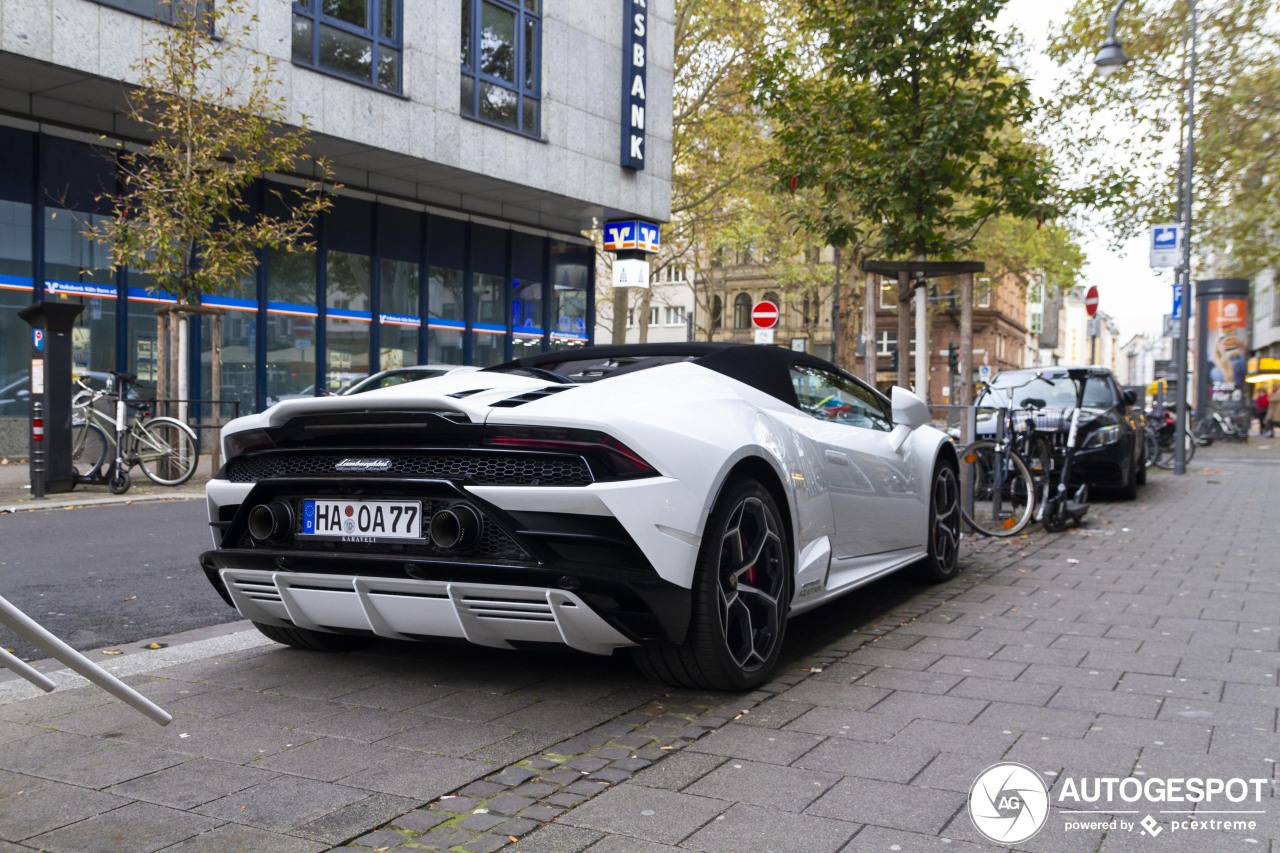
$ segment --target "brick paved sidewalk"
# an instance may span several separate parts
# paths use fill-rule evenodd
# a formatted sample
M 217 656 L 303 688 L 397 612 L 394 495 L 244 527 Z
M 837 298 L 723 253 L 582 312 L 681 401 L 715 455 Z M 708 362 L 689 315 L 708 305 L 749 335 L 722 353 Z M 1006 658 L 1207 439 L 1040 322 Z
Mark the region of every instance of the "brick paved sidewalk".
M 562 817 L 510 849 L 524 851 L 804 851 L 972 851 L 995 848 L 974 830 L 964 803 L 976 774 L 998 761 L 1019 761 L 1039 771 L 1050 786 L 1070 776 L 1274 778 L 1280 748 L 1276 730 L 1280 628 L 1280 446 L 1257 443 L 1200 448 L 1185 478 L 1154 470 L 1139 502 L 1095 505 L 1086 530 L 971 545 L 962 592 L 930 609 L 924 592 L 810 657 L 811 676 L 792 686 L 773 685 L 777 695 L 667 760 Z M 1196 850 L 1276 850 L 1278 808 L 1270 787 L 1255 830 L 1226 833 L 1163 830 L 1160 839 L 1134 832 L 1065 831 L 1066 814 L 1054 808 L 1042 832 L 1017 849 L 1043 851 Z M 1169 806 L 1116 804 L 1112 808 L 1139 809 L 1130 821 Z
M 366 653 L 332 657 L 284 649 L 247 635 L 238 651 L 143 671 L 129 680 L 176 716 L 162 729 L 90 687 L 42 695 L 24 685 L 0 685 L 0 840 L 0 850 L 217 851 L 421 850 L 426 849 L 656 853 L 663 851 L 990 850 L 973 829 L 963 804 L 974 775 L 997 760 L 1022 761 L 1050 781 L 1088 775 L 1273 777 L 1280 746 L 1276 737 L 1280 529 L 1280 446 L 1258 441 L 1201 449 L 1186 478 L 1156 471 L 1138 503 L 1100 503 L 1081 532 L 966 542 L 966 574 L 941 588 L 891 578 L 792 622 L 779 680 L 748 696 L 702 695 L 646 683 L 625 663 L 572 654 L 504 653 L 461 645 L 376 646 Z M 1067 832 L 1056 809 L 1044 830 L 1019 850 L 1106 851 L 1149 845 L 1149 849 L 1276 852 L 1273 813 L 1254 831 L 1218 835 Z

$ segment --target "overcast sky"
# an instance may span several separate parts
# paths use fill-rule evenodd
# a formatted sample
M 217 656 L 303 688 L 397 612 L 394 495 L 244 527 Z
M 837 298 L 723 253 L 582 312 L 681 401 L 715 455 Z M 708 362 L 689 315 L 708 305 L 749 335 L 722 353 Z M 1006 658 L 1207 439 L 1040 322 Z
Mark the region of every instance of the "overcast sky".
M 1160 333 L 1163 315 L 1171 311 L 1171 270 L 1156 274 L 1149 266 L 1147 238 L 1143 237 L 1127 242 L 1119 251 L 1110 249 L 1108 236 L 1103 233 L 1086 240 L 1084 246 L 1089 256 L 1083 282 L 1099 287 L 1099 309 L 1115 318 L 1121 329 L 1121 344 L 1133 335 L 1144 332 Z M 1010 0 L 999 20 L 1001 24 L 1016 26 L 1024 35 L 1030 49 L 1027 68 L 1036 95 L 1044 97 L 1052 92 L 1058 67 L 1043 54 L 1050 26 L 1063 20 L 1070 5 L 1069 0 Z

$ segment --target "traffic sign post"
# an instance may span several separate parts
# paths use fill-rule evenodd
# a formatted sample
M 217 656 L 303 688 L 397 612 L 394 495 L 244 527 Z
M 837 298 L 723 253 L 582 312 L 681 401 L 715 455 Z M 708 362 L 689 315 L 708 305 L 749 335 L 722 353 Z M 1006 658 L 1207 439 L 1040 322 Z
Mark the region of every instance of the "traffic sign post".
M 772 329 L 777 325 L 779 318 L 779 308 L 774 302 L 767 300 L 761 300 L 752 307 L 751 319 L 754 327 L 761 329 Z
M 1155 268 L 1170 268 L 1179 266 L 1182 261 L 1182 251 L 1183 229 L 1180 224 L 1163 224 L 1152 226 L 1150 240 L 1150 267 Z
M 1099 300 L 1098 288 L 1095 286 L 1090 286 L 1087 291 L 1085 301 L 1085 305 L 1088 316 L 1092 318 L 1096 316 Z

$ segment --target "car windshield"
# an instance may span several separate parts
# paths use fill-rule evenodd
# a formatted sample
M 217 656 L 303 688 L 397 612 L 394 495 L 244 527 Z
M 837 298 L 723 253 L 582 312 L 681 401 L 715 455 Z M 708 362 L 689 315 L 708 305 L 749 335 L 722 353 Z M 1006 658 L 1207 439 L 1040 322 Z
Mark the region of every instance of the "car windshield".
M 1006 407 L 1011 395 L 1014 407 L 1020 407 L 1026 399 L 1042 399 L 1046 408 L 1070 408 L 1075 405 L 1076 391 L 1075 385 L 1066 374 L 1058 374 L 1037 378 L 1033 374 L 1005 372 L 998 375 L 979 399 L 978 405 L 984 407 Z M 1107 408 L 1114 405 L 1113 395 L 1104 377 L 1091 374 L 1086 381 L 1084 406 L 1094 408 Z

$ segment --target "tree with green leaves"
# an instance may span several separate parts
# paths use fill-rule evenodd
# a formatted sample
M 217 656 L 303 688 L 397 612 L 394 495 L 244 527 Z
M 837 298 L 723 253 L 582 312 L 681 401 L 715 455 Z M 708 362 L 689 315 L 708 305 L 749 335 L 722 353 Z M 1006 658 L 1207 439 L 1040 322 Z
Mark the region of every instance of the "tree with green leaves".
M 759 64 L 759 101 L 772 122 L 777 143 L 770 171 L 783 188 L 814 191 L 819 203 L 803 214 L 803 226 L 835 245 L 846 245 L 861 237 L 885 259 L 952 258 L 970 247 L 984 223 L 1001 214 L 1042 221 L 1061 214 L 1064 200 L 1058 196 L 1055 172 L 1045 150 L 1024 136 L 1036 109 L 1026 83 L 1004 60 L 1010 42 L 992 24 L 1004 0 L 812 0 L 798 22 L 807 35 L 798 48 L 777 50 Z
M 201 296 L 234 289 L 255 267 L 261 248 L 292 251 L 309 245 L 311 222 L 332 203 L 322 188 L 330 173 L 326 164 L 306 156 L 307 129 L 288 126 L 286 104 L 273 83 L 275 61 L 247 47 L 257 18 L 247 13 L 244 0 L 220 0 L 216 3 L 167 0 L 173 14 L 173 25 L 162 27 L 148 41 L 137 67 L 138 83 L 127 94 L 126 117 L 141 130 L 147 145 L 141 150 L 119 152 L 119 190 L 108 198 L 115 214 L 89 230 L 87 235 L 109 246 L 113 269 L 127 268 L 148 275 L 154 289 L 176 297 L 179 324 L 187 311 L 198 310 Z M 256 214 L 251 209 L 250 188 L 267 174 L 295 174 L 303 172 L 316 176 L 303 189 L 290 193 L 283 216 Z M 184 382 L 172 392 L 179 400 L 188 397 Z M 161 353 L 179 352 L 175 342 L 158 347 Z
M 1049 54 L 1067 70 L 1055 100 L 1054 134 L 1061 139 L 1060 152 L 1071 172 L 1092 185 L 1127 183 L 1133 190 L 1111 209 L 1105 223 L 1117 240 L 1144 233 L 1151 224 L 1175 219 L 1179 194 L 1180 144 L 1184 137 L 1190 24 L 1188 4 L 1182 0 L 1131 1 L 1122 8 L 1115 31 L 1131 61 L 1105 80 L 1094 73 L 1093 58 L 1103 41 L 1113 0 L 1079 0 L 1051 41 Z M 1280 141 L 1280 27 L 1275 0 L 1239 0 L 1208 2 L 1197 2 L 1196 160 L 1194 167 L 1195 253 L 1219 273 L 1250 276 L 1280 263 L 1280 159 L 1273 153 Z

